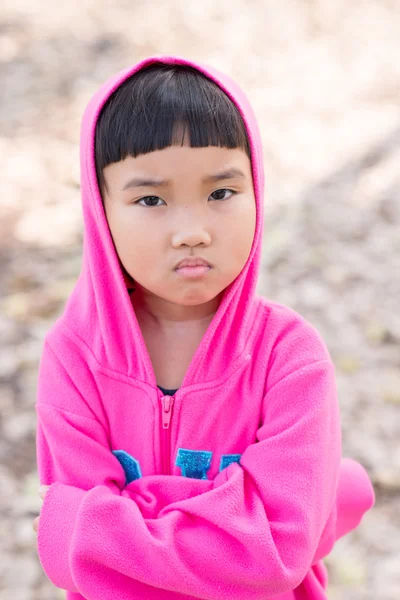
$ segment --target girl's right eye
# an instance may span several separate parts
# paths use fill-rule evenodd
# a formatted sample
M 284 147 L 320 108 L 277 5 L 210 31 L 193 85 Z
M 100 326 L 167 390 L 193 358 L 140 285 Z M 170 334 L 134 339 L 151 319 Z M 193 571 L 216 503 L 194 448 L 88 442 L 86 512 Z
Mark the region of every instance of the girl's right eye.
M 151 199 L 155 199 L 156 201 L 161 198 L 155 196 L 145 196 L 147 197 L 142 197 L 142 198 L 134 202 L 133 204 L 138 204 L 143 200 Z M 140 204 L 143 206 L 152 207 L 157 206 L 157 204 L 153 204 L 155 203 L 151 204 Z

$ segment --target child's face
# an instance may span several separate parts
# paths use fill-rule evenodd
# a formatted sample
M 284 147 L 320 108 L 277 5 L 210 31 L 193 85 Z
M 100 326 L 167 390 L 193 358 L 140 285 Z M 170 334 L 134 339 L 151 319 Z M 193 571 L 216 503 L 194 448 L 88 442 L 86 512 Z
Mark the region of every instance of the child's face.
M 186 146 L 173 146 L 108 165 L 103 171 L 109 190 L 103 200 L 112 237 L 121 262 L 142 293 L 158 301 L 193 307 L 197 305 L 212 302 L 240 273 L 249 255 L 254 235 L 256 219 L 256 207 L 250 161 L 245 151 L 212 146 L 201 148 Z M 202 277 L 194 279 L 182 278 L 175 270 L 176 262 L 190 256 L 205 258 L 213 267 Z M 229 169 L 239 169 L 245 176 L 230 176 L 218 181 L 202 181 L 207 177 Z M 123 189 L 131 178 L 170 181 L 160 185 L 144 185 Z

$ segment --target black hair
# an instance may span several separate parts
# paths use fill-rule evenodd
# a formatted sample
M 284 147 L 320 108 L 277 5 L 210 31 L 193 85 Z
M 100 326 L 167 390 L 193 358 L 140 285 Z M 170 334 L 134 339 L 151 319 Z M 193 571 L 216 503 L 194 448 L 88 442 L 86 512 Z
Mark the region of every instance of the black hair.
M 156 62 L 137 72 L 122 83 L 113 93 L 102 108 L 96 124 L 95 143 L 95 160 L 98 183 L 102 194 L 107 188 L 103 170 L 108 164 L 122 160 L 129 156 L 133 157 L 184 142 L 185 132 L 188 127 L 191 147 L 217 146 L 243 149 L 250 159 L 250 147 L 245 126 L 239 111 L 234 103 L 219 86 L 196 69 L 186 65 L 172 65 Z

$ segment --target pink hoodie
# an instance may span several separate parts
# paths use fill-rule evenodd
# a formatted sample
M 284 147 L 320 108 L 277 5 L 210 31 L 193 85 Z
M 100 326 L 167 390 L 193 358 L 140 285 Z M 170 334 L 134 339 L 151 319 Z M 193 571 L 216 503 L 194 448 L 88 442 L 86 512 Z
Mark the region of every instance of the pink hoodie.
M 37 387 L 37 461 L 41 484 L 51 485 L 42 504 L 37 540 L 40 563 L 51 582 L 67 591 L 67 600 L 199 599 L 218 600 L 325 600 L 328 572 L 322 561 L 338 538 L 353 530 L 374 503 L 374 491 L 365 469 L 355 461 L 341 458 L 341 426 L 333 361 L 319 332 L 294 310 L 255 294 L 262 250 L 264 177 L 261 139 L 253 111 L 238 85 L 215 68 L 174 56 L 154 55 L 117 74 L 102 85 L 85 109 L 81 130 L 81 185 L 84 221 L 84 248 L 81 274 L 62 314 L 45 337 Z M 94 163 L 94 131 L 100 109 L 112 92 L 130 75 L 154 61 L 192 65 L 218 84 L 236 104 L 244 120 L 251 145 L 253 178 L 257 207 L 256 231 L 250 255 L 239 277 L 225 290 L 223 299 L 194 356 L 179 390 L 171 398 L 160 391 L 132 304 L 101 204 Z

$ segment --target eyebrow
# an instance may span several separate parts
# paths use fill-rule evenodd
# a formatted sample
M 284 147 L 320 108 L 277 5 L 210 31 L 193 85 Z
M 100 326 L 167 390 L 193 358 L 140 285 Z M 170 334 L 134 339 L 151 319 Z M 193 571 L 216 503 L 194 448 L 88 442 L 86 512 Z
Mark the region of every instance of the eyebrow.
M 162 180 L 160 179 L 135 177 L 128 180 L 120 191 L 125 191 L 132 188 L 139 187 L 156 187 L 170 184 L 170 180 Z M 202 180 L 203 183 L 210 183 L 233 178 L 245 178 L 246 176 L 241 170 L 235 167 L 233 167 L 222 171 L 205 176 Z

